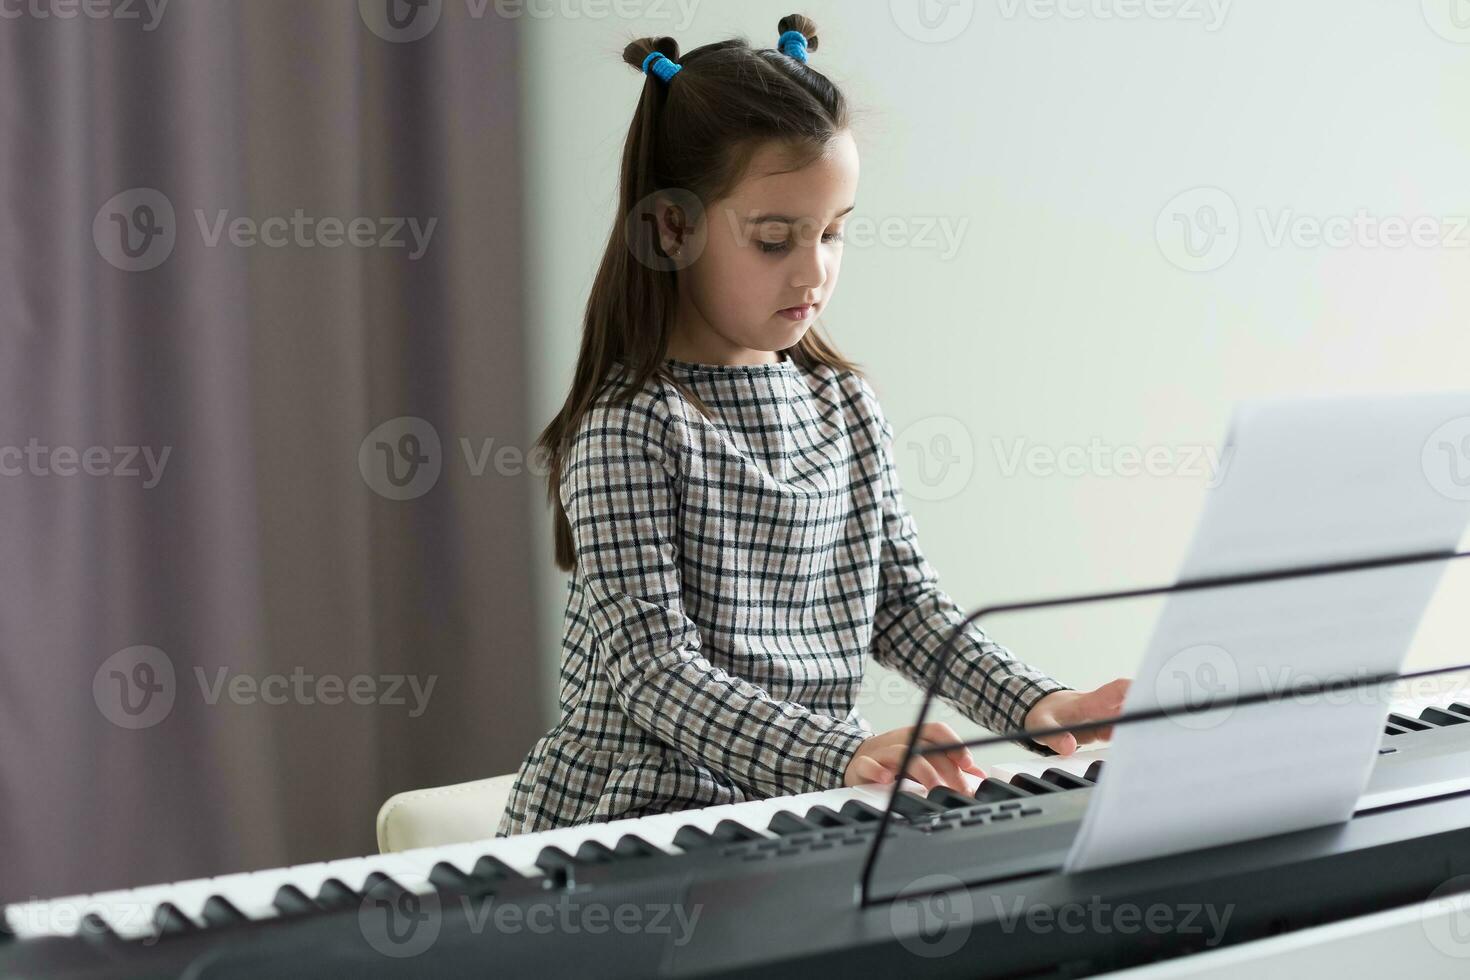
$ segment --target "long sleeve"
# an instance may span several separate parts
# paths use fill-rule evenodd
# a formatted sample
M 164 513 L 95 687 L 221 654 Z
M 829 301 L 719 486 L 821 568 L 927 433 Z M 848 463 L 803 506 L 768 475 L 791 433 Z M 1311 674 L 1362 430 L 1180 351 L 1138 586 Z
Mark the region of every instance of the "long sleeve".
M 744 788 L 766 797 L 841 787 L 849 759 L 868 734 L 848 722 L 772 696 L 756 685 L 720 669 L 703 656 L 700 628 L 684 611 L 676 533 L 677 447 L 670 433 L 677 424 L 660 401 L 640 398 L 625 405 L 597 402 L 585 417 L 566 456 L 560 489 L 573 537 L 577 569 L 589 597 L 591 625 L 597 640 L 597 655 L 624 712 L 640 728 Z
M 873 430 L 882 469 L 882 539 L 879 585 L 871 650 L 874 659 L 926 689 L 934 673 L 941 644 L 967 616 L 939 586 L 937 574 L 920 549 L 916 524 L 904 505 L 893 449 L 893 431 L 873 392 L 863 381 L 875 424 Z M 1052 692 L 1071 689 L 1040 670 L 1021 661 L 972 622 L 957 641 L 940 679 L 938 693 L 970 719 L 993 731 L 1020 729 L 1028 712 L 1040 698 Z M 1017 743 L 1034 752 L 1051 755 L 1051 750 L 1029 739 Z

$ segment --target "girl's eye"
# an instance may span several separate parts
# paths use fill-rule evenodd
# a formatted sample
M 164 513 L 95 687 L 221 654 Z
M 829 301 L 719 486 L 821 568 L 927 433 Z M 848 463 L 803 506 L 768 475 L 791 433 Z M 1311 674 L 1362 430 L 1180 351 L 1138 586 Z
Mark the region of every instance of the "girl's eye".
M 763 253 L 772 254 L 784 252 L 789 248 L 789 240 L 780 242 L 757 241 L 757 245 Z M 823 241 L 830 243 L 843 241 L 840 231 L 832 233 L 824 234 Z

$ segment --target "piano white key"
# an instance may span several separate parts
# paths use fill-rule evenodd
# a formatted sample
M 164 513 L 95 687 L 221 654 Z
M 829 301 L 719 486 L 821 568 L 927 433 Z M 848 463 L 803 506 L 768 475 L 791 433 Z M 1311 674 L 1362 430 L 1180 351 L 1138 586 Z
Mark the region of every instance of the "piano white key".
M 154 909 L 163 902 L 176 890 L 177 886 L 172 884 L 161 884 L 128 891 L 121 891 L 91 896 L 83 904 L 84 912 L 93 911 L 121 938 L 127 940 L 141 939 L 154 935 L 153 918 Z

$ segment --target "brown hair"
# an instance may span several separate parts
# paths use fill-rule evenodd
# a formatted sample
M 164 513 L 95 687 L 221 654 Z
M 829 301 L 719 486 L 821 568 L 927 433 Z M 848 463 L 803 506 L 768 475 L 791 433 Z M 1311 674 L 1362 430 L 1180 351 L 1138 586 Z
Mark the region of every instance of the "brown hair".
M 849 111 L 842 93 L 819 71 L 774 48 L 754 48 L 742 37 L 696 47 L 681 58 L 677 40 L 667 36 L 636 39 L 623 49 L 623 61 L 641 73 L 644 60 L 656 50 L 682 67 L 668 83 L 648 72 L 623 149 L 617 215 L 587 302 L 580 350 L 568 399 L 537 440 L 548 461 L 548 497 L 553 509 L 556 564 L 570 572 L 575 562 L 572 532 L 558 493 L 564 455 L 583 415 L 594 404 L 615 361 L 623 366 L 617 378 L 627 384 L 621 397 L 628 401 L 654 376 L 672 384 L 705 415 L 711 414 L 695 394 L 668 373 L 665 363 L 678 296 L 676 275 L 651 224 L 631 218 L 661 191 L 671 190 L 703 206 L 731 194 L 758 148 L 773 140 L 790 149 L 796 169 L 815 159 L 849 125 Z M 801 368 L 824 364 L 840 370 L 858 371 L 812 328 L 786 353 Z M 792 15 L 779 19 L 778 34 L 794 29 L 806 36 L 808 52 L 818 49 L 817 25 L 805 16 Z

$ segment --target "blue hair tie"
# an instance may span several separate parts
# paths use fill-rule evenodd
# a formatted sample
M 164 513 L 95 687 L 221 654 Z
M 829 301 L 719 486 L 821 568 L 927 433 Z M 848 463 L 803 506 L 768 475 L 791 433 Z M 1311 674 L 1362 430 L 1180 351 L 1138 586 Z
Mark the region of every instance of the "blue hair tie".
M 645 58 L 642 64 L 642 69 L 645 74 L 652 73 L 666 84 L 682 69 L 682 65 L 673 61 L 661 52 L 655 50 Z
M 777 49 L 783 53 L 802 63 L 806 63 L 808 59 L 807 48 L 807 37 L 799 30 L 789 30 L 782 33 L 778 39 Z

